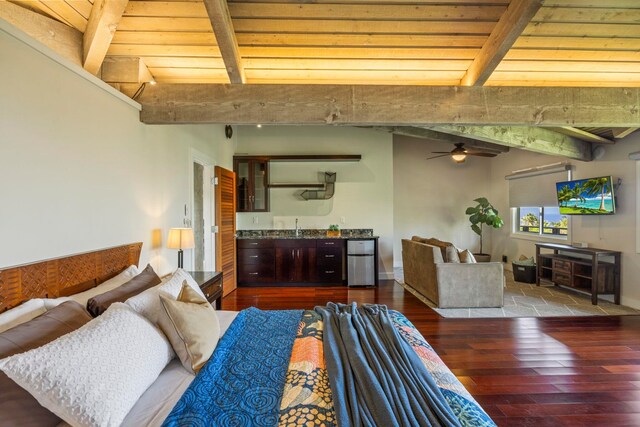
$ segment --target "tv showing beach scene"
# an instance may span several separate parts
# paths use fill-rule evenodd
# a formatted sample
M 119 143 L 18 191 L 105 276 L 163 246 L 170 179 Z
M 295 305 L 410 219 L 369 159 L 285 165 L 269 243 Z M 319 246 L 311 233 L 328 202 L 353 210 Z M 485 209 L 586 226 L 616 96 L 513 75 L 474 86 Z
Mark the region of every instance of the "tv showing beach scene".
M 560 182 L 556 183 L 557 196 L 560 214 L 565 215 L 603 215 L 615 213 L 615 206 L 613 184 L 611 176 L 606 176 L 570 181 Z

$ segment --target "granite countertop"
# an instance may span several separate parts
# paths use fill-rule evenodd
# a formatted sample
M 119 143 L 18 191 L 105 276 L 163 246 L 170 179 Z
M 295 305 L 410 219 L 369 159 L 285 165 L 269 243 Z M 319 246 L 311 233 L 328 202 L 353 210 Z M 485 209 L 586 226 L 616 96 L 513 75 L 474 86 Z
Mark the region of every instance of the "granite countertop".
M 373 235 L 373 229 L 343 229 L 340 236 L 327 236 L 327 229 L 301 229 L 298 236 L 295 235 L 295 230 L 286 229 L 288 230 L 237 230 L 236 239 L 345 239 L 368 238 L 374 239 L 379 237 Z

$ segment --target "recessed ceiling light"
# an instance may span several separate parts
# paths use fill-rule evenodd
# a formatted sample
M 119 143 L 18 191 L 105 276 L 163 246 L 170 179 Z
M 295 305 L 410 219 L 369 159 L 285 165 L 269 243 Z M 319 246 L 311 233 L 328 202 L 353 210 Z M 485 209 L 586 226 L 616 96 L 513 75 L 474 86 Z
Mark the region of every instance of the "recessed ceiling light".
M 154 80 L 152 80 L 148 83 L 151 85 L 155 85 L 158 83 Z

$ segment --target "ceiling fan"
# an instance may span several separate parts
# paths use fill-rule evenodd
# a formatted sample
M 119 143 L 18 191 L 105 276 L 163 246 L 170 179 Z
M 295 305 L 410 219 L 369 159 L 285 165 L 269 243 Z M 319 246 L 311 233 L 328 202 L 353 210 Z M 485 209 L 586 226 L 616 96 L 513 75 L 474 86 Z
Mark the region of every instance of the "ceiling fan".
M 440 157 L 451 156 L 452 160 L 457 163 L 463 163 L 467 156 L 492 157 L 498 156 L 497 154 L 488 152 L 480 151 L 475 151 L 464 148 L 464 143 L 455 143 L 455 147 L 452 151 L 448 152 L 431 152 L 434 154 L 440 154 L 438 155 L 427 158 L 427 160 L 438 158 Z

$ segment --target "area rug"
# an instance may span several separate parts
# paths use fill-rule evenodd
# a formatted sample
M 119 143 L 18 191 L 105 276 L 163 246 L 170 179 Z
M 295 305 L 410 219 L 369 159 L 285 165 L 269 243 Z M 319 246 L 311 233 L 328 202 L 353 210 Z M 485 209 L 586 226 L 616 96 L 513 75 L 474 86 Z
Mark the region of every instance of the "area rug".
M 598 305 L 592 305 L 590 295 L 580 293 L 560 287 L 530 284 L 514 281 L 512 272 L 505 270 L 506 280 L 506 287 L 504 291 L 504 306 L 500 308 L 482 308 L 442 309 L 438 308 L 429 300 L 405 283 L 402 269 L 395 269 L 395 281 L 443 317 L 450 318 L 486 318 L 545 317 L 588 316 L 623 315 L 640 315 L 640 311 L 629 307 L 614 304 L 599 298 Z

